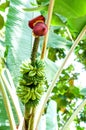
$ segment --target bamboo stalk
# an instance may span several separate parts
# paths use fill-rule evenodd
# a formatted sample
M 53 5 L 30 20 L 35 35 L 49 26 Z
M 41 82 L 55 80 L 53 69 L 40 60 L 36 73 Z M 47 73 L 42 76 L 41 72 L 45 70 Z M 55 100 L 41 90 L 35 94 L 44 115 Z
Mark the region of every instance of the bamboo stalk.
M 48 10 L 48 16 L 46 24 L 47 24 L 48 30 L 48 31 L 44 38 L 42 50 L 41 57 L 41 59 L 44 59 L 46 53 L 47 41 L 48 43 L 49 30 L 52 17 L 53 9 L 55 0 L 50 0 L 50 2 Z
M 36 124 L 36 129 L 39 123 L 40 118 L 42 114 L 42 112 L 45 106 L 50 94 L 52 91 L 56 82 L 60 75 L 64 67 L 70 56 L 74 50 L 77 44 L 78 44 L 85 34 L 86 30 L 86 25 L 82 30 L 73 44 L 69 51 L 69 52 L 65 58 L 63 63 L 62 64 L 60 68 L 57 72 L 52 82 L 50 87 L 48 89 L 44 100 L 42 106 L 41 104 L 41 109 L 39 113 L 38 117 L 36 121 L 37 121 Z
M 10 85 L 5 76 L 4 72 L 5 70 L 3 68 L 1 76 L 3 83 L 4 83 L 7 90 L 11 98 L 16 111 L 18 118 L 19 122 L 20 122 L 23 116 L 21 111 L 18 99 L 16 95 L 16 92 L 13 90 L 12 89 Z
M 10 103 L 8 97 L 7 93 L 5 89 L 5 86 L 1 77 L 0 78 L 0 82 L 1 90 L 4 102 L 7 113 L 10 125 L 11 130 L 16 130 L 16 126 L 13 114 Z

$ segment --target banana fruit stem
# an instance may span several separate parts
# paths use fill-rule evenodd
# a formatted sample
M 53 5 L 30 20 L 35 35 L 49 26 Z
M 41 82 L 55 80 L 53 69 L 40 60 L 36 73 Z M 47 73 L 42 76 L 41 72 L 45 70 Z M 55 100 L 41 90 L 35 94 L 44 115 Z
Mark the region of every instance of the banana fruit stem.
M 24 115 L 24 118 L 25 118 L 25 130 L 28 130 L 29 126 L 30 126 L 30 118 L 31 118 L 31 114 L 32 114 L 32 107 L 28 106 L 27 104 L 25 104 L 25 115 Z M 29 130 L 30 130 L 30 129 Z
M 24 115 L 25 121 L 25 130 L 34 130 L 34 124 L 35 110 L 37 108 L 33 107 L 27 105 L 29 104 L 25 104 L 25 117 Z M 31 55 L 31 59 L 32 65 L 34 65 L 34 61 L 35 62 L 38 49 L 39 43 L 39 37 L 35 37 L 33 45 L 33 47 Z
M 32 65 L 35 61 L 37 52 L 39 44 L 39 37 L 35 37 L 33 47 L 31 55 L 31 59 Z
M 34 130 L 34 122 L 35 112 L 36 108 L 34 106 L 32 109 L 31 117 L 29 123 L 30 123 L 28 128 L 30 128 L 27 130 Z

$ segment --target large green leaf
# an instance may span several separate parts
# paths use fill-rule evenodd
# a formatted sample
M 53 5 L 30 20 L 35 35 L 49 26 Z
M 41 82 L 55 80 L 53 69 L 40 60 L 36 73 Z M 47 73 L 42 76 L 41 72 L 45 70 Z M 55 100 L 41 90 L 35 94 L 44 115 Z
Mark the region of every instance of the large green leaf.
M 54 13 L 61 14 L 63 16 L 67 17 L 68 19 L 71 18 L 76 18 L 82 16 L 84 16 L 86 13 L 86 0 L 81 0 L 83 1 L 79 0 L 55 0 Z M 45 2 L 44 0 L 37 0 L 38 4 L 42 5 L 46 3 Z M 49 1 L 50 0 L 46 0 L 47 4 Z
M 68 19 L 71 18 L 75 18 L 86 15 L 86 0 L 55 0 L 55 3 L 54 12 L 56 12 L 68 18 Z
M 70 47 L 72 44 L 72 42 L 67 40 L 67 39 L 59 35 L 58 35 L 52 31 L 51 30 L 49 34 L 48 47 L 59 48 L 66 48 L 64 49 L 70 48 Z
M 55 0 L 54 14 L 55 13 L 57 13 L 67 18 L 68 20 L 69 28 L 71 31 L 71 33 L 75 33 L 75 36 L 78 34 L 86 23 L 86 0 L 81 0 L 83 1 L 79 0 Z
M 8 118 L 8 114 L 5 107 L 6 107 L 4 103 L 3 96 L 0 92 L 0 130 L 10 130 L 10 124 Z M 9 98 L 12 109 L 12 110 L 16 124 L 17 127 L 18 124 L 18 118 L 16 114 L 16 112 L 13 105 L 11 100 L 9 96 L 8 95 Z
M 30 2 L 31 1 L 25 0 L 17 0 L 13 1 L 15 0 L 10 0 L 10 5 L 8 14 L 7 18 L 6 29 L 6 38 L 5 43 L 7 47 L 7 53 L 6 51 L 7 57 L 7 63 L 8 67 L 10 70 L 14 80 L 17 81 L 18 81 L 19 69 L 19 67 L 22 61 L 30 57 L 32 45 L 32 31 L 28 26 L 28 21 L 34 16 L 31 12 L 29 13 L 28 13 L 24 11 L 23 10 L 24 7 L 27 6 L 31 7 Z
M 59 14 L 55 13 L 53 13 L 51 23 L 53 26 L 65 26 L 65 24 L 67 20 L 67 18 Z
M 1 92 L 0 94 L 0 130 L 10 130 L 9 123 L 7 115 L 4 104 L 3 102 Z
M 57 72 L 58 68 L 58 67 L 55 63 L 50 60 L 46 58 L 45 61 L 45 71 L 46 77 L 48 82 L 51 82 L 53 78 L 54 77 L 56 72 Z
M 78 34 L 86 24 L 86 14 L 85 16 L 81 16 L 83 17 L 69 19 L 67 25 L 69 28 L 71 33 L 72 33 L 75 37 L 77 33 Z
M 47 47 L 58 48 L 62 48 L 69 49 L 71 47 L 72 43 L 71 41 L 66 39 L 67 38 L 60 36 L 62 35 L 57 34 L 54 32 L 56 28 L 58 30 L 59 29 L 56 25 L 55 27 L 51 27 L 50 32 L 49 30 L 49 35 Z M 42 46 L 43 40 L 43 38 L 41 38 L 40 41 L 40 46 Z M 41 50 L 40 49 L 40 51 L 41 51 Z

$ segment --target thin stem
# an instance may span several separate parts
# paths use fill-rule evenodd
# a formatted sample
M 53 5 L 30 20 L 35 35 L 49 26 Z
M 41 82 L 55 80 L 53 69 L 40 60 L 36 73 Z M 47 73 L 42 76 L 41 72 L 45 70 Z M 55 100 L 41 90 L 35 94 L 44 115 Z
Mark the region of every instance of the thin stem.
M 31 55 L 31 60 L 32 64 L 33 64 L 36 58 L 36 56 L 39 44 L 39 37 L 35 37 L 33 47 Z
M 9 122 L 10 122 L 10 126 L 11 130 L 16 130 L 16 126 L 15 121 L 13 115 L 13 114 L 10 103 L 8 97 L 7 92 L 6 92 L 4 84 L 2 78 L 0 76 L 0 82 L 1 90 L 4 102 L 5 106 L 8 116 Z
M 63 130 L 67 130 L 69 126 L 74 119 L 75 117 L 78 113 L 86 104 L 86 100 L 85 98 L 79 106 L 78 106 L 76 110 L 75 109 L 72 115 L 66 123 L 62 129 Z
M 56 82 L 60 75 L 63 69 L 71 54 L 75 48 L 76 46 L 80 41 L 83 37 L 86 31 L 86 25 L 82 30 L 73 44 L 69 52 L 65 58 L 63 63 L 62 64 L 60 68 L 57 72 L 52 82 L 50 87 L 48 88 L 45 99 L 44 100 L 42 105 L 41 106 L 41 111 L 40 111 L 37 119 L 37 123 L 36 128 L 37 128 L 40 118 L 42 114 L 42 112 L 45 106 L 50 94 L 52 91 Z
M 46 51 L 47 43 L 48 42 L 49 30 L 52 17 L 53 9 L 55 0 L 50 0 L 49 9 L 48 8 L 48 13 L 47 24 L 46 22 L 48 29 L 48 31 L 45 37 L 44 38 L 42 50 L 41 57 L 41 59 L 44 59 Z
M 3 83 L 4 83 L 7 90 L 10 96 L 14 106 L 17 114 L 18 116 L 19 122 L 20 122 L 23 116 L 21 111 L 18 99 L 14 90 L 13 91 L 10 85 L 5 76 L 4 72 L 5 70 L 3 68 L 2 72 L 1 77 L 3 81 Z

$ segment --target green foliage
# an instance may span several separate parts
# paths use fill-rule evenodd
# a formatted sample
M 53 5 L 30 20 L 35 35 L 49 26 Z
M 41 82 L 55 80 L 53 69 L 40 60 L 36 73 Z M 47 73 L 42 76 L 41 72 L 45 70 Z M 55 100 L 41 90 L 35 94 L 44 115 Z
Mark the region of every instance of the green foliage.
M 51 24 L 54 26 L 58 25 L 59 26 L 65 26 L 66 22 L 67 22 L 67 18 L 57 13 L 53 13 L 53 17 L 51 21 Z
M 71 64 L 69 67 L 63 70 L 61 76 L 60 76 L 58 81 L 56 85 L 53 90 L 53 96 L 51 98 L 57 102 L 57 109 L 58 113 L 57 117 L 59 128 L 63 126 L 64 125 L 66 120 L 69 118 L 73 111 L 76 103 L 77 100 L 78 102 L 78 100 L 83 98 L 83 96 L 80 92 L 79 88 L 77 86 L 76 87 L 74 82 L 78 77 L 77 78 L 78 74 L 79 73 L 74 73 L 74 68 Z
M 70 30 L 71 34 L 73 34 L 74 38 L 78 35 L 82 28 L 85 26 L 86 22 L 86 15 L 82 16 L 81 16 L 77 18 L 73 18 L 69 19 L 67 25 Z
M 84 130 L 85 128 L 83 124 L 81 128 L 80 123 L 84 123 L 82 124 L 86 123 L 86 104 L 85 107 L 82 109 L 80 113 L 78 113 L 78 114 L 74 120 L 76 124 L 74 125 L 76 125 L 76 129 L 79 130 Z
M 86 3 L 85 0 L 79 1 L 81 0 L 71 1 L 73 0 L 68 1 L 70 0 L 55 0 L 54 13 L 57 13 L 62 15 L 63 16 L 67 17 L 68 19 L 71 18 L 75 18 L 85 15 L 86 10 L 85 5 L 86 7 Z M 39 4 L 43 5 L 46 1 L 48 4 L 49 0 L 43 1 L 45 0 L 37 0 L 38 4 Z M 78 6 L 77 4 L 78 1 Z
M 86 7 L 86 1 L 84 0 L 80 1 L 82 0 L 71 1 L 73 0 L 55 0 L 55 3 L 54 12 L 61 14 L 63 16 L 67 17 L 68 19 L 73 18 L 77 18 L 81 16 L 84 16 L 86 14 L 86 10 L 85 5 Z
M 58 101 L 58 108 L 61 109 L 61 108 L 67 106 L 65 105 L 69 104 L 69 102 L 73 99 L 78 97 L 79 98 L 80 97 L 79 92 L 80 94 L 79 89 L 79 88 L 74 85 L 74 81 L 77 77 L 77 73 L 73 73 L 73 69 L 74 69 L 72 65 L 70 65 L 67 69 L 63 70 L 62 74 L 59 79 L 59 81 L 58 81 L 56 86 L 53 90 L 54 93 L 55 91 L 55 95 L 53 96 L 54 100 L 56 98 L 57 103 Z
M 0 5 L 0 11 L 6 12 L 5 11 L 5 10 L 8 6 L 9 8 L 10 2 L 8 0 L 7 1 L 1 4 Z
M 86 104 L 85 106 L 80 114 L 80 117 L 81 121 L 86 122 Z
M 8 6 L 9 8 L 9 1 L 7 1 L 1 4 L 0 5 L 0 30 L 4 27 L 5 23 L 4 16 L 2 12 L 6 13 L 5 12 L 5 11 L 7 8 Z
M 2 15 L 0 13 L 0 29 L 2 29 L 4 25 L 4 19 Z
M 55 62 L 57 60 L 65 57 L 64 49 L 60 48 L 49 48 L 48 54 L 48 58 Z
M 42 4 L 49 3 L 49 0 L 44 0 L 40 1 L 42 0 L 37 0 L 37 2 L 39 5 Z
M 79 43 L 75 50 L 76 58 L 77 61 L 83 64 L 85 70 L 86 68 L 86 39 L 85 39 Z
M 4 129 L 9 130 L 10 130 L 9 123 L 7 115 L 3 101 L 1 93 L 0 94 L 0 129 L 2 130 L 6 130 Z

